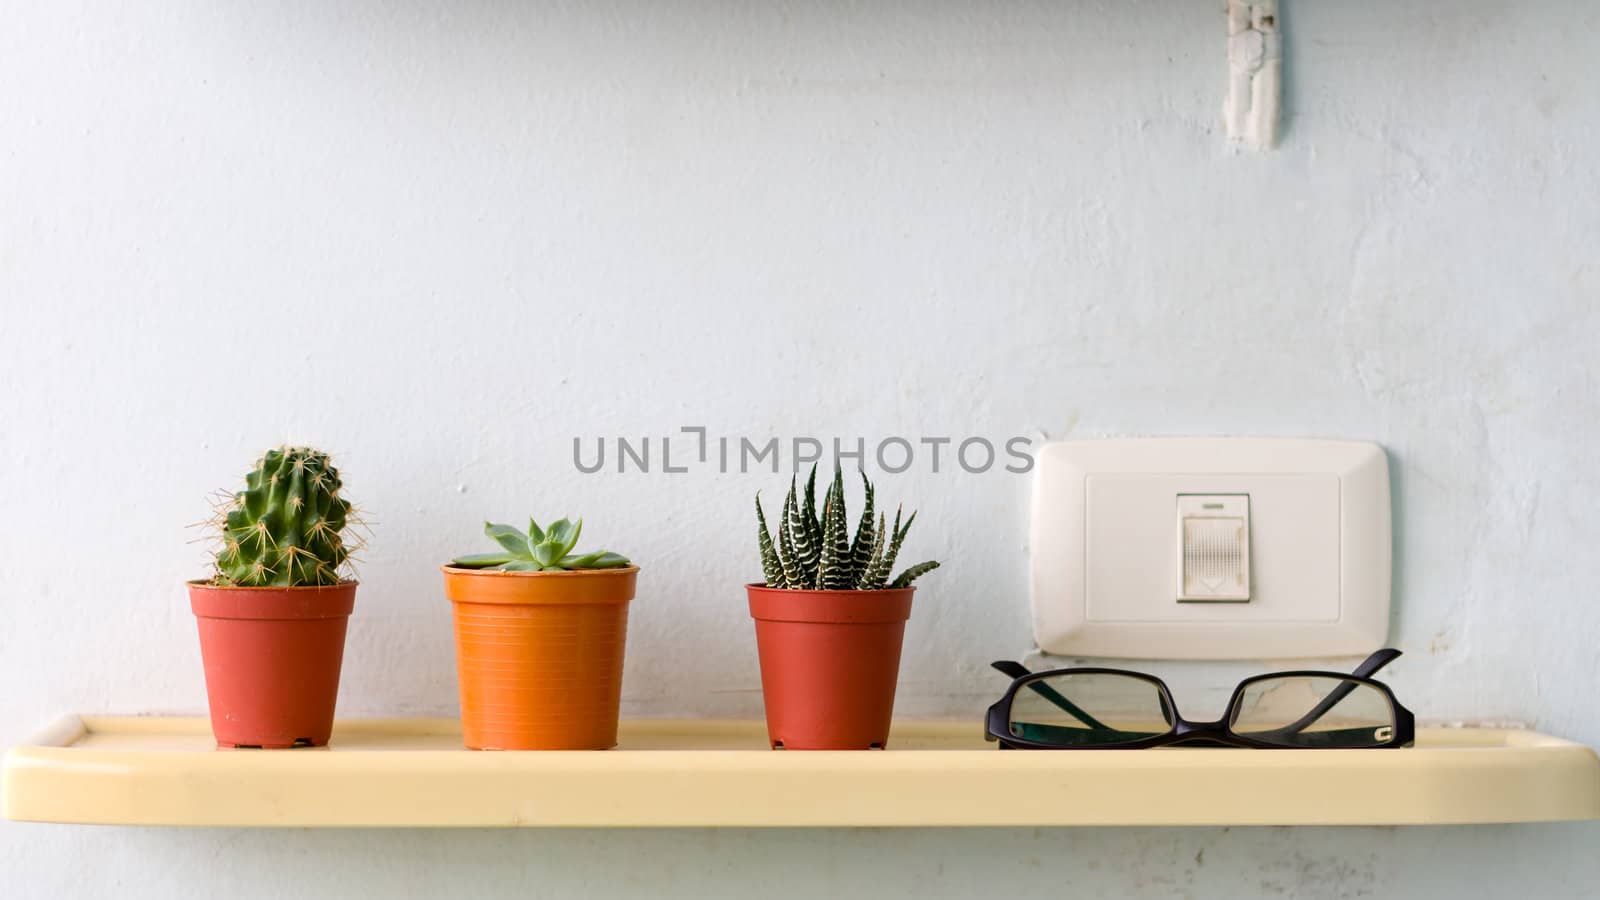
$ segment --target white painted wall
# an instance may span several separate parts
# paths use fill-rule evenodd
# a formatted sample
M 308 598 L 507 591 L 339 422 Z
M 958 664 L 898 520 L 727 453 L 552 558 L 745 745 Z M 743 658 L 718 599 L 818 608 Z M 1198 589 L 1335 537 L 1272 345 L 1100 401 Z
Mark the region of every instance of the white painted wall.
M 205 695 L 182 581 L 205 570 L 184 526 L 266 446 L 288 437 L 333 448 L 377 526 L 351 631 L 342 707 L 349 714 L 453 711 L 449 616 L 434 567 L 452 552 L 476 548 L 484 516 L 583 513 L 592 535 L 644 562 L 630 645 L 627 710 L 632 715 L 756 715 L 760 695 L 741 583 L 758 575 L 748 500 L 782 479 L 732 475 L 577 475 L 569 459 L 573 435 L 660 434 L 690 423 L 735 435 L 1266 433 L 1375 439 L 1393 451 L 1397 527 L 1395 687 L 1427 719 L 1514 718 L 1596 744 L 1599 405 L 1593 359 L 1600 335 L 1599 21 L 1585 2 L 1287 2 L 1286 128 L 1279 153 L 1240 156 L 1226 148 L 1217 123 L 1225 78 L 1220 5 L 1212 2 L 458 3 L 0 4 L 0 745 L 65 711 L 201 711 Z M 1007 832 L 345 833 L 175 831 L 0 825 L 0 892 L 8 897 L 441 895 L 461 876 L 482 896 L 969 896 L 1005 884 L 1022 896 L 1591 896 L 1600 873 L 1594 825 L 1417 830 L 1171 830 Z M 910 552 L 946 560 L 918 597 L 900 712 L 975 717 L 1001 685 L 985 662 L 1025 651 L 1026 479 L 918 472 L 879 483 L 924 510 Z M 1238 674 L 1234 666 L 1169 667 L 1196 696 Z

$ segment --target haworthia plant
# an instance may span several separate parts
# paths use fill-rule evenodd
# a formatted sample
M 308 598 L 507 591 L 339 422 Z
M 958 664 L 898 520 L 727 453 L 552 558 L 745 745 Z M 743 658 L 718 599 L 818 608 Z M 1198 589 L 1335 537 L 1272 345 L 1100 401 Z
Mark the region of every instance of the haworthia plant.
M 486 522 L 484 532 L 502 547 L 499 552 L 466 555 L 452 559 L 452 566 L 474 569 L 497 569 L 507 571 L 557 571 L 618 568 L 630 565 L 630 561 L 622 555 L 606 551 L 597 551 L 581 554 L 573 552 L 582 530 L 583 521 L 580 517 L 575 523 L 563 517 L 542 529 L 531 516 L 526 533 L 515 526 Z
M 816 470 L 814 466 L 802 493 L 794 478 L 784 504 L 776 538 L 771 534 L 758 493 L 756 500 L 760 554 L 767 587 L 790 589 L 868 590 L 909 587 L 916 578 L 940 566 L 931 560 L 908 567 L 891 580 L 889 576 L 908 531 L 915 519 L 915 512 L 901 524 L 901 513 L 898 509 L 891 528 L 876 507 L 875 489 L 863 472 L 864 506 L 852 540 L 849 528 L 842 471 L 836 466 L 834 479 L 824 495 L 820 515 L 816 506 Z
M 326 453 L 312 448 L 283 446 L 266 452 L 247 476 L 244 489 L 224 498 L 211 523 L 220 531 L 221 549 L 216 552 L 213 583 L 226 586 L 285 587 L 338 584 L 348 574 L 344 571 L 354 544 L 346 530 L 357 521 L 350 502 L 341 495 L 342 480 Z

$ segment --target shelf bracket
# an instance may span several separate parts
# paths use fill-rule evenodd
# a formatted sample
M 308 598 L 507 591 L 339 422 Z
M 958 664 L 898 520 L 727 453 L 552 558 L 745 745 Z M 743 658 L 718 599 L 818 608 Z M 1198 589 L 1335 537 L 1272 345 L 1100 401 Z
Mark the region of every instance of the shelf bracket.
M 1282 45 L 1278 29 L 1277 0 L 1227 0 L 1229 83 L 1224 105 L 1227 138 L 1252 150 L 1267 150 L 1276 145 L 1280 101 Z

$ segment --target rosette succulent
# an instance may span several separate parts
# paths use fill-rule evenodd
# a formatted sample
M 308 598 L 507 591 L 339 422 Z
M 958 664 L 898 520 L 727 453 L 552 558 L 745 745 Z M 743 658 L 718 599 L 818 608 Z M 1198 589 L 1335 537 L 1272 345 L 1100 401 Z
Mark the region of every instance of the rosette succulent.
M 630 561 L 622 555 L 604 550 L 581 554 L 573 552 L 584 525 L 580 517 L 575 523 L 563 517 L 543 529 L 530 517 L 528 529 L 524 531 L 511 525 L 486 522 L 484 532 L 503 548 L 499 552 L 465 555 L 452 560 L 452 566 L 475 569 L 497 569 L 507 571 L 555 571 L 620 568 L 630 565 Z

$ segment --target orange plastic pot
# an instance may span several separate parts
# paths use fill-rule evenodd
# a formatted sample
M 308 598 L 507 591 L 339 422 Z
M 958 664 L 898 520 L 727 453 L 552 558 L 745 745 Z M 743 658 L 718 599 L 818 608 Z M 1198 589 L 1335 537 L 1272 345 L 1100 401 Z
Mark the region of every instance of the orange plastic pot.
M 277 748 L 326 745 L 332 731 L 348 617 L 352 611 L 357 583 L 349 581 L 329 586 L 283 587 L 225 587 L 194 580 L 188 583 L 191 607 L 197 619 L 212 728 L 219 746 Z
M 754 617 L 769 741 L 775 749 L 866 749 L 887 747 L 903 638 L 915 588 L 856 591 L 772 589 L 758 583 L 747 585 L 750 613 Z
M 616 741 L 629 601 L 634 597 L 638 567 L 558 572 L 512 572 L 444 567 L 445 589 L 453 608 L 464 745 L 471 749 L 510 750 L 609 749 Z

